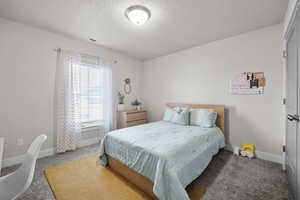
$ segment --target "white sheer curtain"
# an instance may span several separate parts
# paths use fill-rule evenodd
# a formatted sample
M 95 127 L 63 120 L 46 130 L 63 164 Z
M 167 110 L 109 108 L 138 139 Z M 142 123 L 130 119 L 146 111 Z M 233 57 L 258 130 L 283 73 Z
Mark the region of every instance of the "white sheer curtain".
M 70 150 L 75 150 L 79 146 L 81 139 L 81 132 L 80 97 L 80 68 L 81 56 L 73 52 L 61 50 L 58 51 L 58 56 L 56 74 L 55 106 L 55 127 L 57 143 L 57 152 L 64 152 Z
M 99 96 L 101 96 L 101 98 L 99 98 L 100 110 L 99 115 L 101 129 L 99 129 L 101 133 L 101 131 L 105 133 L 110 131 L 110 130 L 114 129 L 113 120 L 113 111 L 112 84 L 112 73 L 111 62 L 98 57 L 89 55 L 84 55 L 84 53 L 81 57 L 82 63 L 87 66 L 89 66 L 95 68 L 99 70 L 99 84 L 101 87 Z
M 113 117 L 112 88 L 112 73 L 111 66 L 108 64 L 110 63 L 100 62 L 98 66 L 99 66 L 100 74 L 100 80 L 102 88 L 101 92 L 102 102 L 102 114 L 101 114 L 103 118 L 102 123 L 102 125 L 104 129 L 104 133 L 106 133 L 110 131 L 114 128 L 113 125 Z
M 113 121 L 113 110 L 112 87 L 112 71 L 110 63 L 98 57 L 68 51 L 60 50 L 58 53 L 58 57 L 56 77 L 56 84 L 55 105 L 56 109 L 55 120 L 55 126 L 57 142 L 57 152 L 63 152 L 76 149 L 79 145 L 81 140 L 81 131 L 82 127 L 81 116 L 81 87 L 80 71 L 81 67 L 92 67 L 99 70 L 99 86 L 100 84 L 99 96 L 97 104 L 101 105 L 99 114 L 100 123 L 100 127 L 99 131 L 102 133 L 106 133 L 114 128 Z

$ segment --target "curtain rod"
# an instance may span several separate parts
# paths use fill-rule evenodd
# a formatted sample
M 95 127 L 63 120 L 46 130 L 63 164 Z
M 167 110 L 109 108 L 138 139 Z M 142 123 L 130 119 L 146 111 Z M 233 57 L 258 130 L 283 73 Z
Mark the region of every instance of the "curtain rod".
M 55 48 L 57 49 L 53 49 L 53 51 L 58 52 L 62 50 L 61 48 Z M 113 61 L 111 62 L 115 64 L 119 62 L 116 60 L 111 60 L 109 61 Z M 98 57 L 105 60 L 105 59 L 98 56 L 94 56 L 97 57 Z M 90 54 L 85 54 L 88 55 Z M 95 55 L 90 55 L 93 56 Z

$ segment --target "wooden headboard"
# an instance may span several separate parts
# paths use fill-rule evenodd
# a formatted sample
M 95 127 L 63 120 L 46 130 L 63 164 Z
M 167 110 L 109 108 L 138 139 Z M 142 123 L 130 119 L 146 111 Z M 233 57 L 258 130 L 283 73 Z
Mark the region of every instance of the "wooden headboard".
M 216 124 L 222 131 L 224 134 L 225 128 L 225 110 L 224 106 L 220 105 L 214 105 L 196 104 L 185 104 L 171 103 L 167 103 L 166 106 L 171 108 L 178 107 L 187 107 L 195 109 L 212 109 L 216 111 L 218 115 L 217 118 Z

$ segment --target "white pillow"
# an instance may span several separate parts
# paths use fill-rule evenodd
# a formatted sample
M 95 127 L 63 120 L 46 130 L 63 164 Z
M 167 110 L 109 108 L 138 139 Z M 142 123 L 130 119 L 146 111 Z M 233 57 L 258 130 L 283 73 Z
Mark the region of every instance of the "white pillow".
M 190 125 L 203 127 L 204 128 L 209 128 L 214 127 L 216 122 L 217 116 L 217 112 L 216 112 L 212 109 L 194 109 L 190 111 Z
M 172 119 L 171 122 L 182 125 L 188 125 L 189 123 L 189 108 L 181 108 L 177 107 L 176 109 L 175 107 L 175 114 L 174 114 Z
M 166 108 L 163 119 L 165 121 L 172 121 L 172 119 L 175 113 L 175 110 L 171 108 Z
M 189 123 L 189 110 L 188 108 L 184 108 L 177 107 L 173 108 L 166 108 L 166 110 L 164 114 L 163 120 L 178 124 L 184 125 L 188 125 Z

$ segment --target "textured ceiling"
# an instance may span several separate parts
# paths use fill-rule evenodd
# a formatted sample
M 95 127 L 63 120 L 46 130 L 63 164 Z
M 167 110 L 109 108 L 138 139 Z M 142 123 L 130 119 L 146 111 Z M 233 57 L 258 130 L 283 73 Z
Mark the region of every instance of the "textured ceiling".
M 97 44 L 120 51 L 130 56 L 143 60 L 152 58 L 167 54 L 183 49 L 203 44 L 212 41 L 228 37 L 252 30 L 271 25 L 281 23 L 283 20 L 285 11 L 289 0 L 20 0 L 0 0 L 0 17 L 39 27 L 51 31 L 74 37 L 88 41 L 89 38 L 95 38 Z M 124 14 L 125 9 L 130 6 L 137 4 L 144 5 L 150 9 L 152 13 L 151 19 L 144 26 L 137 26 L 128 21 Z

